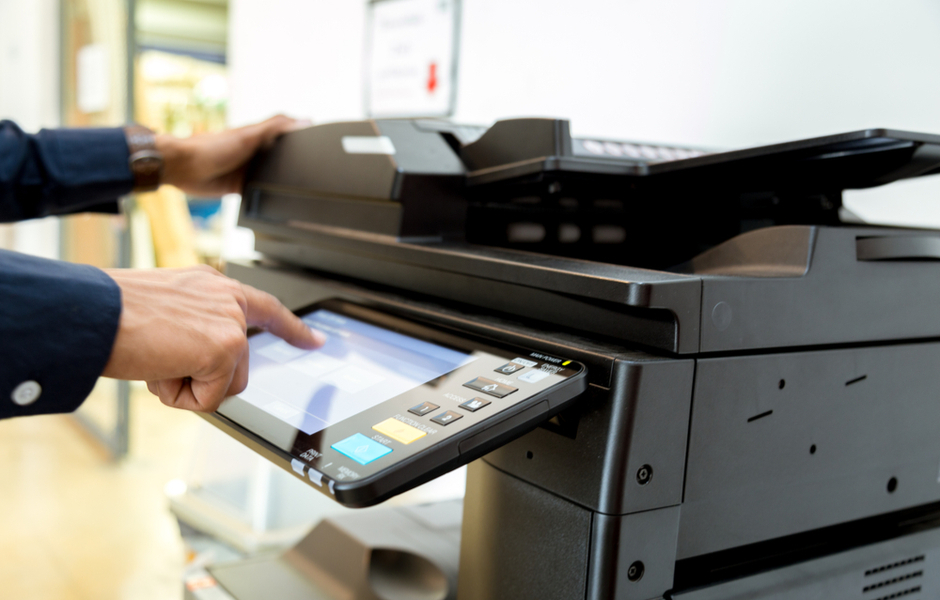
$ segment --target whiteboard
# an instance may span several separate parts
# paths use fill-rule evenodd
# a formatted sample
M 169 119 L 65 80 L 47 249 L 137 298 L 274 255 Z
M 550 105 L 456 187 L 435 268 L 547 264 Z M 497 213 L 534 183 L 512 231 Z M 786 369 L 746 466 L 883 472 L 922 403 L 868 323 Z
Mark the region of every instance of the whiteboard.
M 365 103 L 366 114 L 373 117 L 449 116 L 453 114 L 455 98 L 459 27 L 459 0 L 373 0 L 369 5 L 366 60 Z

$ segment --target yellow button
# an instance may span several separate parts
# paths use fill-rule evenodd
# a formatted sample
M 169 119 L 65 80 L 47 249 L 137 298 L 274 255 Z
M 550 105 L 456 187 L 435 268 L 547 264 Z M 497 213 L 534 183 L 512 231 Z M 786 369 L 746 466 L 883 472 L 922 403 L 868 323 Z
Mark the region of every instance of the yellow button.
M 373 429 L 395 440 L 404 444 L 408 444 L 425 436 L 427 433 L 393 418 L 390 418 L 372 427 Z

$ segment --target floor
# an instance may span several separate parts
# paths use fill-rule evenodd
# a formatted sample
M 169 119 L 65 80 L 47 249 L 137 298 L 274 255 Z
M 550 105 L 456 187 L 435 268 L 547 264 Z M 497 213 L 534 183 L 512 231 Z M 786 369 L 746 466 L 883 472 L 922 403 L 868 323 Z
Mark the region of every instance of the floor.
M 167 481 L 185 475 L 197 432 L 198 417 L 165 407 L 138 386 L 132 396 L 131 456 L 116 464 L 71 416 L 60 415 L 0 420 L 0 584 L 0 597 L 4 600 L 174 600 L 182 597 L 181 576 L 184 559 L 184 548 L 175 518 L 171 515 L 163 489 Z
M 184 544 L 176 518 L 171 514 L 166 492 L 168 482 L 183 480 L 202 481 L 204 491 L 212 490 L 209 474 L 226 483 L 234 471 L 240 477 L 266 463 L 235 443 L 215 448 L 210 441 L 215 431 L 192 413 L 164 407 L 143 385 L 136 385 L 131 395 L 131 450 L 128 457 L 115 463 L 101 446 L 70 414 L 0 420 L 0 600 L 181 600 L 185 559 L 190 558 L 194 564 L 222 559 L 217 540 L 210 551 L 202 552 L 190 534 Z M 310 525 L 325 515 L 346 510 L 276 468 L 269 468 L 271 494 L 292 497 L 292 503 L 277 502 L 284 523 L 276 527 Z M 388 504 L 418 504 L 462 497 L 465 477 L 463 468 L 395 498 Z M 114 417 L 113 381 L 103 380 L 80 410 L 87 417 L 106 426 Z M 213 468 L 204 473 L 205 462 Z

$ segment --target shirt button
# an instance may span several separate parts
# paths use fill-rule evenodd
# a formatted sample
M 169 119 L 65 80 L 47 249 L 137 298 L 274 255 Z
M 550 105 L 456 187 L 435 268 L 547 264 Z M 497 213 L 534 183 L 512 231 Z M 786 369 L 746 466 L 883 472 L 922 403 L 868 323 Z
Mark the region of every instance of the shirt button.
M 14 389 L 11 395 L 13 402 L 21 406 L 26 406 L 31 404 L 39 398 L 42 392 L 41 386 L 36 381 L 30 380 L 21 383 Z

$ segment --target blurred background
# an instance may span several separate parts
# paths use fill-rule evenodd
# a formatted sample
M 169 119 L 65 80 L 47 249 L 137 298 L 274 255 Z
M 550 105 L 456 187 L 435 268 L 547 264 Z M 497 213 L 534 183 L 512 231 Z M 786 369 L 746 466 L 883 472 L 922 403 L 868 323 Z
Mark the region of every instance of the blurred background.
M 940 58 L 940 4 L 932 0 L 735 0 L 643 2 L 636 0 L 105 0 L 0 0 L 0 114 L 32 133 L 44 127 L 118 126 L 135 120 L 157 131 L 187 136 L 255 122 L 278 113 L 323 122 L 381 116 L 431 115 L 478 125 L 513 116 L 568 117 L 575 135 L 723 149 L 744 147 L 873 127 L 940 133 L 940 72 L 930 67 Z M 322 515 L 339 509 L 188 414 L 166 409 L 141 386 L 103 379 L 78 414 L 0 421 L 0 597 L 92 599 L 182 598 L 185 572 L 206 562 L 274 550 L 299 538 Z M 252 232 L 236 228 L 239 197 L 192 198 L 166 187 L 125 200 L 122 216 L 82 215 L 0 226 L 0 247 L 100 266 L 184 266 L 203 262 L 222 269 L 226 260 L 253 257 Z M 846 207 L 868 221 L 940 228 L 940 180 L 926 178 L 845 195 Z M 462 495 L 459 473 L 399 501 L 412 502 Z

